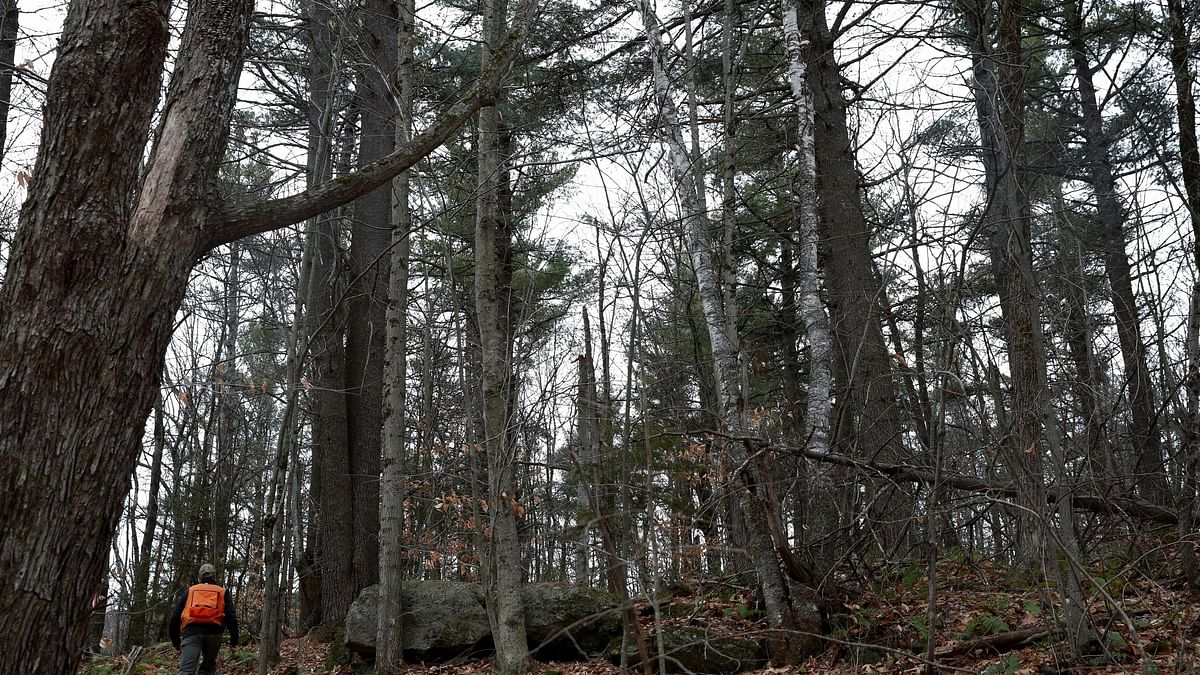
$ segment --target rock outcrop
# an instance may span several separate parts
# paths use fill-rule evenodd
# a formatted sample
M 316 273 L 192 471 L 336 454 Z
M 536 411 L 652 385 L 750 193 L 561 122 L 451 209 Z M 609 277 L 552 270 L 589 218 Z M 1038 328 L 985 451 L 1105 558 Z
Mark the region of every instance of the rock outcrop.
M 422 581 L 405 584 L 402 595 L 404 613 L 401 623 L 401 636 L 407 658 L 434 660 L 483 655 L 492 651 L 490 629 L 481 588 L 476 584 L 448 581 Z M 526 627 L 531 650 L 539 660 L 583 659 L 602 653 L 613 637 L 620 634 L 621 622 L 615 596 L 600 590 L 563 584 L 535 584 L 524 587 Z M 362 591 L 347 615 L 346 644 L 351 650 L 364 655 L 374 655 L 379 588 L 372 586 Z

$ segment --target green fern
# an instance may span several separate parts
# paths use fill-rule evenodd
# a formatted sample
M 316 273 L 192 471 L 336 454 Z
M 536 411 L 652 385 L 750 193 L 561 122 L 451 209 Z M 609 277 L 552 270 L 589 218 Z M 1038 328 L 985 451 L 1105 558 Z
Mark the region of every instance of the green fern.
M 965 628 L 958 637 L 962 639 L 999 634 L 1010 630 L 1009 625 L 1000 618 L 989 612 L 986 612 L 975 616 L 970 619 Z
M 927 643 L 930 632 L 927 623 L 927 616 L 922 614 L 907 618 L 908 623 L 919 632 L 918 633 L 921 637 L 922 641 Z
M 924 567 L 914 563 L 908 567 L 906 569 L 901 582 L 904 587 L 911 588 L 915 588 L 918 582 L 924 578 L 926 569 Z
M 1004 613 L 1012 605 L 1012 596 L 1007 593 L 1001 593 L 991 597 L 988 604 L 989 610 L 994 614 L 999 615 Z
M 983 675 L 1013 675 L 1020 669 L 1020 663 L 1016 655 L 1010 653 L 997 662 L 991 665 L 983 671 Z

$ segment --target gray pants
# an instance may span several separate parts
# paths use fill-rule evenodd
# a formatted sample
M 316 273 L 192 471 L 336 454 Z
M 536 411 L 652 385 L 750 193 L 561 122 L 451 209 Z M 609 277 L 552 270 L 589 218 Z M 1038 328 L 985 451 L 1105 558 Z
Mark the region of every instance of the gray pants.
M 222 642 L 223 634 L 213 635 L 195 635 L 184 638 L 181 643 L 180 662 L 178 675 L 215 675 L 218 658 Z M 197 671 L 198 661 L 200 661 L 199 668 Z

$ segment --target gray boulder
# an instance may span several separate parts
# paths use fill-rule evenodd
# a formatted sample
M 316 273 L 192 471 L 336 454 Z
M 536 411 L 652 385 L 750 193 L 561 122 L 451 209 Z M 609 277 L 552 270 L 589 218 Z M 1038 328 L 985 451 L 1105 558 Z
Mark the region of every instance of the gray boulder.
M 542 583 L 524 586 L 523 593 L 527 639 L 535 657 L 542 661 L 583 659 L 602 654 L 613 637 L 620 634 L 622 625 L 617 599 L 613 594 L 597 589 L 554 583 Z
M 490 627 L 478 585 L 464 582 L 421 581 L 405 583 L 402 593 L 403 612 L 401 637 L 405 652 L 428 658 L 450 658 L 490 648 Z M 371 586 L 362 591 L 349 610 L 346 625 L 346 644 L 352 651 L 373 656 L 375 648 L 378 610 L 378 586 Z
M 402 594 L 403 612 L 401 636 L 406 656 L 416 659 L 439 660 L 486 653 L 493 650 L 483 595 L 478 584 L 452 581 L 422 581 L 405 583 Z M 531 650 L 539 660 L 571 660 L 601 654 L 614 636 L 620 634 L 621 622 L 615 597 L 603 591 L 564 584 L 533 584 L 523 588 L 527 634 Z M 378 606 L 378 586 L 362 590 L 347 614 L 346 643 L 350 650 L 366 655 L 374 655 Z

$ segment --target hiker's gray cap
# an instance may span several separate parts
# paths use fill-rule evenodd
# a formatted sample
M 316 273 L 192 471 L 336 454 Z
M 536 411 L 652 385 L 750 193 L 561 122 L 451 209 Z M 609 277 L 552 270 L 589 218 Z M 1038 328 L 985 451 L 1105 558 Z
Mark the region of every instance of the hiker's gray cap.
M 215 576 L 216 572 L 215 567 L 211 564 L 203 564 L 199 570 L 199 574 L 201 577 L 210 576 Z

